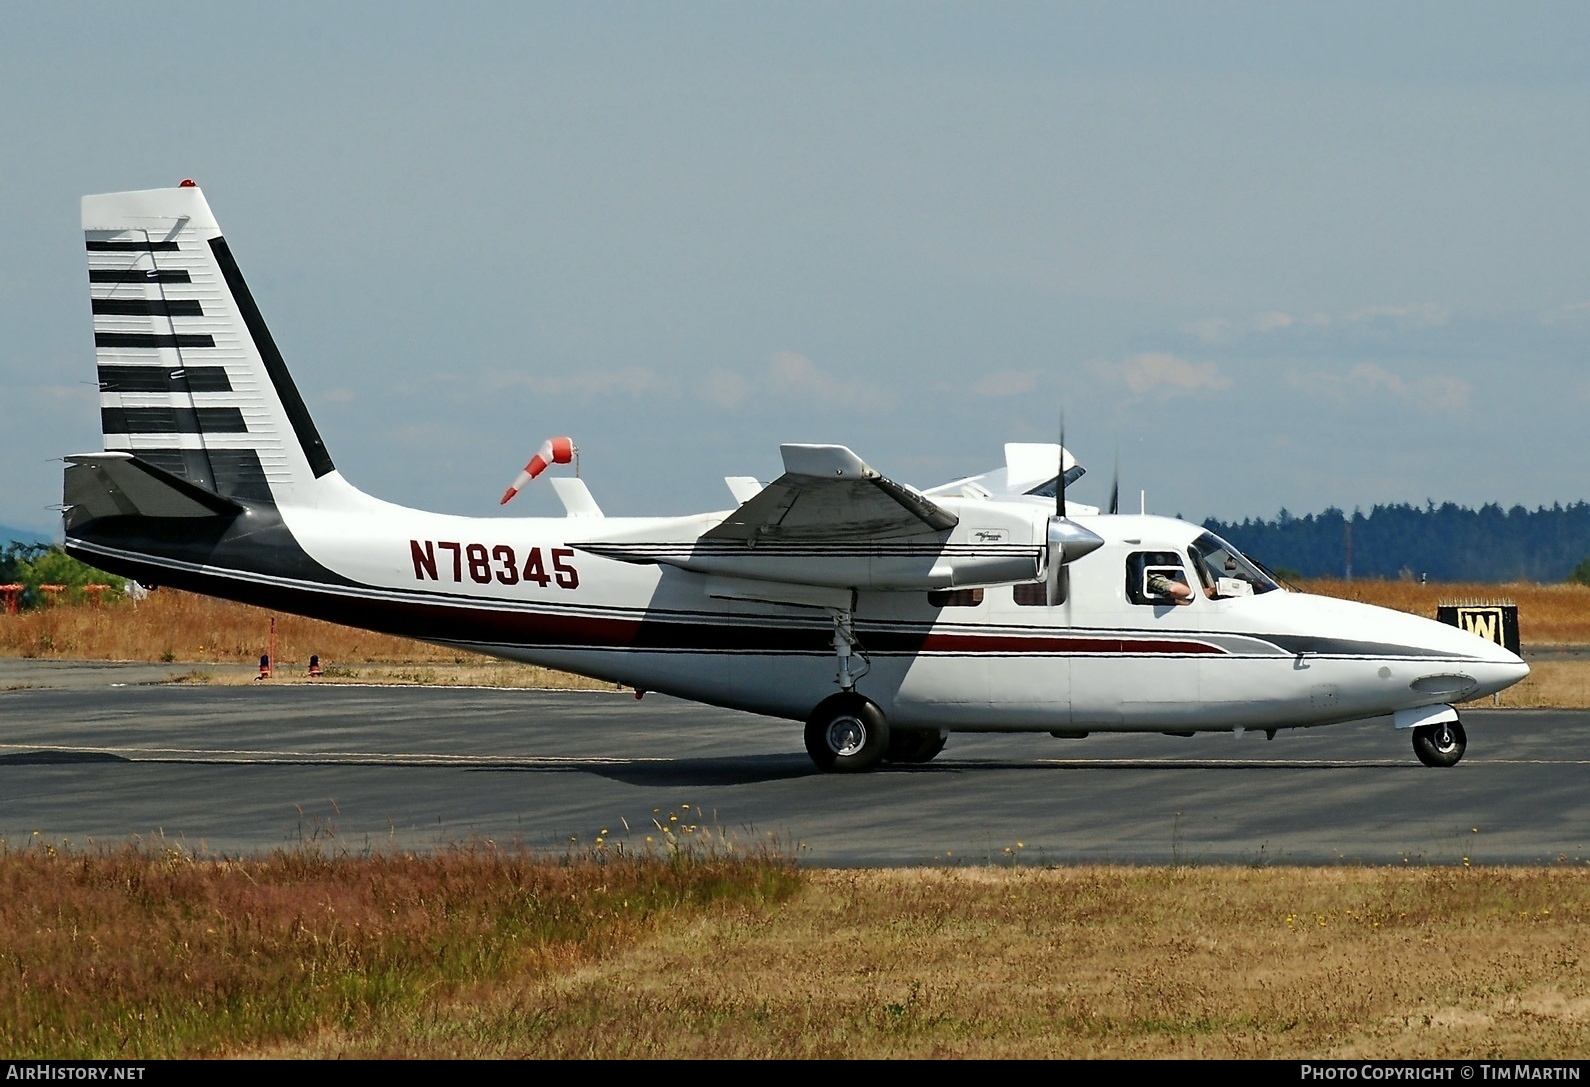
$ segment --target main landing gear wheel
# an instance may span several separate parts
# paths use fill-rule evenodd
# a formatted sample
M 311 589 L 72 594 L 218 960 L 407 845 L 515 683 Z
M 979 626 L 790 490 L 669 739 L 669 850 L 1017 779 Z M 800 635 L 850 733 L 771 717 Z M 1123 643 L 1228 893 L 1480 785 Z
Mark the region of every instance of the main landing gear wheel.
M 867 772 L 877 767 L 890 747 L 889 729 L 882 711 L 871 701 L 853 693 L 840 693 L 829 697 L 819 704 L 808 719 L 805 732 L 806 747 L 810 756 L 819 768 L 828 772 L 851 773 Z
M 929 762 L 945 748 L 947 735 L 939 731 L 895 729 L 891 730 L 884 760 L 892 763 L 909 764 L 919 764 Z
M 1466 749 L 1466 734 L 1460 722 L 1456 720 L 1421 726 L 1414 729 L 1412 741 L 1414 750 L 1418 758 L 1424 765 L 1432 767 L 1450 767 L 1458 764 Z

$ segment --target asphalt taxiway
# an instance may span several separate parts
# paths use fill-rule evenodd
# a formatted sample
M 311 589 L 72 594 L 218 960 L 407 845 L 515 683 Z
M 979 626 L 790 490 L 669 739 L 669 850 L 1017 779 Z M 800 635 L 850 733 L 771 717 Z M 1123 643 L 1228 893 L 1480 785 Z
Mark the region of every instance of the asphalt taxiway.
M 1465 712 L 1469 752 L 1455 769 L 1429 770 L 1415 761 L 1407 734 L 1374 722 L 1281 732 L 1273 742 L 1254 732 L 1191 737 L 1098 735 L 1075 741 L 1028 735 L 952 736 L 945 753 L 928 765 L 853 776 L 818 774 L 805 755 L 799 725 L 650 695 L 453 688 L 271 685 L 201 687 L 159 682 L 174 668 L 0 661 L 0 836 L 14 846 L 38 839 L 79 845 L 156 838 L 209 854 L 256 853 L 309 841 L 334 850 L 428 849 L 485 840 L 556 850 L 587 848 L 599 834 L 643 848 L 675 814 L 747 847 L 769 841 L 809 863 L 831 865 L 1032 863 L 1590 864 L 1590 712 L 1485 710 Z

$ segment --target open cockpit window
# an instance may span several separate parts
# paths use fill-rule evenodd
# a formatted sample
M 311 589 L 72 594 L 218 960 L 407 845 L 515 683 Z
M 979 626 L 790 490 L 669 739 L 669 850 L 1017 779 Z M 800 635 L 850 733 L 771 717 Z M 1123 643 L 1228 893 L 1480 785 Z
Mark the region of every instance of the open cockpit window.
M 1189 545 L 1189 554 L 1206 595 L 1217 599 L 1261 594 L 1279 588 L 1275 581 L 1228 543 L 1211 533 L 1206 532 Z
M 1126 566 L 1126 586 L 1128 599 L 1134 604 L 1160 606 L 1186 605 L 1192 601 L 1194 594 L 1181 554 L 1173 551 L 1160 552 L 1134 552 L 1128 556 Z

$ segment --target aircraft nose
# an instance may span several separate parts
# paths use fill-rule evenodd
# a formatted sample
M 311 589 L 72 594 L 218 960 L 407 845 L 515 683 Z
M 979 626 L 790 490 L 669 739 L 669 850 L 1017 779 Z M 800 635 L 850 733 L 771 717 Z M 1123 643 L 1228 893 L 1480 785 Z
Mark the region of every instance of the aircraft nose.
M 1513 666 L 1523 670 L 1517 674 L 1519 679 L 1528 673 L 1528 667 L 1519 655 L 1514 653 L 1503 645 L 1485 638 L 1478 639 L 1483 647 L 1483 657 L 1489 662 L 1499 665 Z
M 1498 692 L 1524 679 L 1530 672 L 1529 666 L 1518 656 L 1501 644 L 1468 631 L 1423 618 L 1418 621 L 1424 645 L 1439 656 L 1462 658 L 1461 666 L 1454 659 L 1450 677 L 1445 674 L 1447 669 L 1441 669 L 1442 674 L 1422 677 L 1414 683 L 1414 689 L 1429 693 L 1438 693 L 1434 688 L 1449 678 L 1466 677 L 1473 680 L 1473 687 L 1460 697 L 1470 699 Z
M 1477 694 L 1496 693 L 1522 680 L 1530 674 L 1530 667 L 1521 657 L 1502 646 L 1482 639 L 1485 648 L 1480 659 L 1471 666 L 1480 684 Z

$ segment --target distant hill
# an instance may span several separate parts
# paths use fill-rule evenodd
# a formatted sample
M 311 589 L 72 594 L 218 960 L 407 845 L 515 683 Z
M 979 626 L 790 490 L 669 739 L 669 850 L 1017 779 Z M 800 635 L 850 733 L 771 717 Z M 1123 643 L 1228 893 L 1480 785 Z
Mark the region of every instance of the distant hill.
M 52 535 L 32 530 L 22 529 L 4 525 L 0 525 L 0 548 L 13 541 L 19 541 L 25 543 L 48 543 L 52 541 Z
M 1349 552 L 1352 577 L 1428 576 L 1431 581 L 1505 582 L 1512 581 L 1561 582 L 1590 552 L 1590 502 L 1532 510 L 1519 506 L 1506 510 L 1494 503 L 1473 509 L 1452 504 L 1375 506 L 1367 515 L 1357 510 L 1351 516 L 1333 508 L 1298 519 L 1283 509 L 1275 520 L 1204 521 L 1206 527 L 1273 569 L 1291 570 L 1305 577 L 1340 577 L 1348 572 Z

